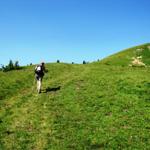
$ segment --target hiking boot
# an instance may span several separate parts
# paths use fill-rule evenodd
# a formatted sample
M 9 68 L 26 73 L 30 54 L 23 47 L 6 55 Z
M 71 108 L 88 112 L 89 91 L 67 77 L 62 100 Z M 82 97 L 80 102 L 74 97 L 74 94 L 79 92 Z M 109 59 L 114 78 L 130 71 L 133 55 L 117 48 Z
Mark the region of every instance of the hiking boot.
M 38 90 L 39 95 L 41 92 L 41 90 Z

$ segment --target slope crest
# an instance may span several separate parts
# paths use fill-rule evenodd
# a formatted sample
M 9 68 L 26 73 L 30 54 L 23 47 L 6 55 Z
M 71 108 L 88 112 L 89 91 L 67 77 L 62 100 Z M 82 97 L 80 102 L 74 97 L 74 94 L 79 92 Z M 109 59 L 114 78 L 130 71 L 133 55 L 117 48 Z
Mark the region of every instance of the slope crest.
M 139 60 L 147 66 L 149 66 L 150 64 L 150 43 L 146 43 L 146 44 L 141 45 L 126 49 L 110 56 L 102 60 L 101 63 L 108 65 L 117 65 L 126 66 L 131 65 L 132 61 L 136 58 L 140 58 L 142 60 Z

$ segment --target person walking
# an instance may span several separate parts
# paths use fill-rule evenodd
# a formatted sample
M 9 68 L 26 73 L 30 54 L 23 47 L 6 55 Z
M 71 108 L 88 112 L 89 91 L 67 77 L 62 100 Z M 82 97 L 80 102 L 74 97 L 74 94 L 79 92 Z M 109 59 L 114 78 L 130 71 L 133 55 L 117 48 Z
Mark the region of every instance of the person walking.
M 41 93 L 42 81 L 42 80 L 44 76 L 45 71 L 46 73 L 45 64 L 43 61 L 42 63 L 36 66 L 35 69 L 35 78 L 37 82 L 37 92 L 40 93 Z

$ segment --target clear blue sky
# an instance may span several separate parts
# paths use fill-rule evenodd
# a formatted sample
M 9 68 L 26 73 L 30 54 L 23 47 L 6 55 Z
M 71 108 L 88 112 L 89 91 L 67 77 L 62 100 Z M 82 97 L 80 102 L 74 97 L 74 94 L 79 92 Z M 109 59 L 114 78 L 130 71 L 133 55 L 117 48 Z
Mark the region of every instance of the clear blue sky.
M 150 0 L 0 0 L 0 64 L 7 64 L 10 59 L 19 61 L 22 66 L 31 63 L 38 63 L 42 61 L 49 62 L 56 62 L 57 59 L 64 62 L 73 62 L 80 63 L 84 60 L 89 61 L 100 59 L 120 50 L 133 46 L 145 43 L 150 42 Z

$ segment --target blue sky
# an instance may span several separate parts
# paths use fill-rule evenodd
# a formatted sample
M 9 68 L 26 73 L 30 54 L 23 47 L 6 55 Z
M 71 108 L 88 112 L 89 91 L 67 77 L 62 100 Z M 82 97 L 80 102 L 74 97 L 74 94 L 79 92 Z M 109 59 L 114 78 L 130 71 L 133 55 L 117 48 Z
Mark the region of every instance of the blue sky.
M 126 48 L 145 43 L 150 42 L 150 0 L 77 0 L 1 0 L 0 3 L 0 64 L 7 64 L 10 59 L 19 61 L 22 66 L 31 63 L 38 63 L 42 61 L 49 62 L 56 62 L 57 59 L 64 62 L 69 62 L 82 63 L 83 60 L 92 61 L 103 58 L 111 54 Z

